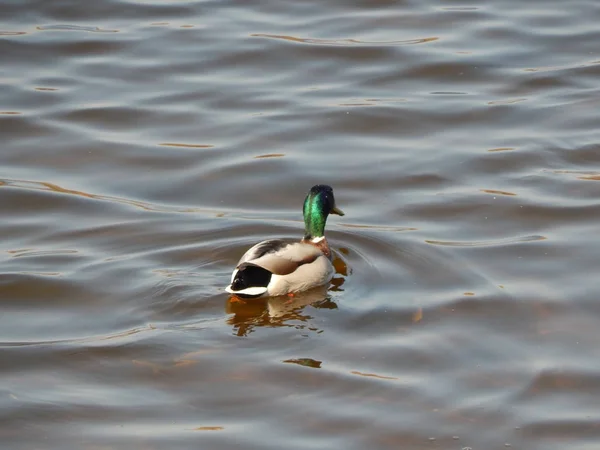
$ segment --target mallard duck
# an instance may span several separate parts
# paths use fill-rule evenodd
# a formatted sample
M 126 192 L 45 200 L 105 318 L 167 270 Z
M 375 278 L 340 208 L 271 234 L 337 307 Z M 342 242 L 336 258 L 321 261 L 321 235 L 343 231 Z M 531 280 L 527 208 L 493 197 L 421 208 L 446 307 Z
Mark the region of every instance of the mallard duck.
M 241 298 L 249 298 L 277 296 L 299 292 L 328 283 L 336 272 L 331 261 L 331 251 L 324 235 L 324 229 L 328 215 L 332 213 L 343 216 L 343 211 L 336 207 L 332 187 L 325 185 L 316 185 L 311 188 L 305 199 L 303 209 L 305 233 L 300 242 L 290 243 L 280 239 L 267 240 L 254 245 L 242 256 L 233 272 L 230 285 L 224 290 Z

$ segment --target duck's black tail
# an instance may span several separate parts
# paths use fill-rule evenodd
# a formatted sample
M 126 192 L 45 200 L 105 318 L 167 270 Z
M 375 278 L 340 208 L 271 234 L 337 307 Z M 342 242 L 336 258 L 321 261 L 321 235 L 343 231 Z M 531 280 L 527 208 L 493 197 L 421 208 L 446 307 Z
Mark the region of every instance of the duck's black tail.
M 242 263 L 233 274 L 231 284 L 225 289 L 226 291 L 242 298 L 254 298 L 262 296 L 267 292 L 267 288 L 271 279 L 272 273 L 266 269 L 250 263 Z

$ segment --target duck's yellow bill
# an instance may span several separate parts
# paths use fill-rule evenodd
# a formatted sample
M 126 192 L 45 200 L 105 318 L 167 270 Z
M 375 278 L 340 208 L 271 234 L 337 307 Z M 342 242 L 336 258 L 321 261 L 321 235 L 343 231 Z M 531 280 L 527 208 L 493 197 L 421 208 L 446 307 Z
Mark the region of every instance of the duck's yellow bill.
M 334 207 L 331 211 L 331 213 L 336 214 L 340 216 L 344 216 L 345 214 L 342 210 L 337 207 Z

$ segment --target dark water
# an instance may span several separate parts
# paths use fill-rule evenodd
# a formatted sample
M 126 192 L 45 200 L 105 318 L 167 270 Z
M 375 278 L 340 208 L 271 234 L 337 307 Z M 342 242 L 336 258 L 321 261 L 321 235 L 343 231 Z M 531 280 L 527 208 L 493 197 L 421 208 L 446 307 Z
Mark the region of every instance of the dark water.
M 0 236 L 0 438 L 3 449 L 463 449 L 590 450 L 600 445 L 600 301 L 598 294 L 600 195 L 600 1 L 551 1 L 180 1 L 104 0 L 99 2 L 6 0 L 0 4 Z M 329 219 L 328 236 L 336 255 L 337 275 L 331 287 L 284 300 L 231 303 L 223 289 L 238 258 L 249 246 L 265 238 L 302 236 L 301 202 L 314 183 L 331 183 L 346 217 Z

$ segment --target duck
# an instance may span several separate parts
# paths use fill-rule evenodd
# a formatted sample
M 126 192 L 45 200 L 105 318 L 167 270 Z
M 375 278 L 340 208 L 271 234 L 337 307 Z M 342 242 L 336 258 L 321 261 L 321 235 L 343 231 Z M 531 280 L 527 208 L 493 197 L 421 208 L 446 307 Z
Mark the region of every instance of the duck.
M 305 230 L 303 238 L 298 242 L 291 242 L 281 239 L 271 239 L 260 242 L 246 251 L 237 264 L 232 274 L 230 284 L 225 288 L 226 292 L 243 299 L 248 298 L 271 297 L 290 295 L 329 283 L 335 273 L 332 261 L 332 253 L 324 233 L 327 219 L 330 214 L 344 216 L 344 212 L 336 206 L 332 186 L 320 184 L 312 187 L 304 200 L 303 211 Z

